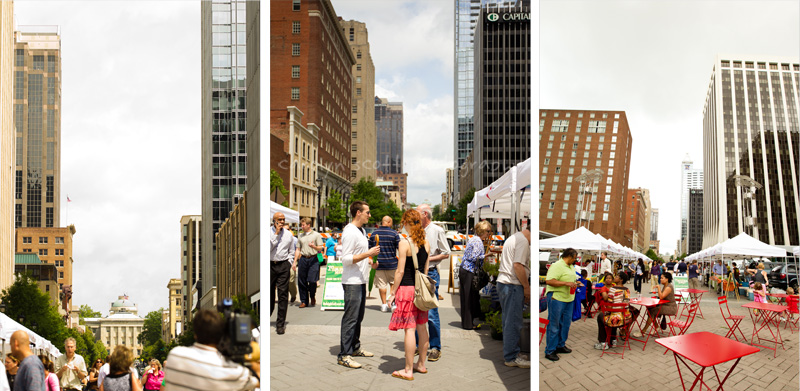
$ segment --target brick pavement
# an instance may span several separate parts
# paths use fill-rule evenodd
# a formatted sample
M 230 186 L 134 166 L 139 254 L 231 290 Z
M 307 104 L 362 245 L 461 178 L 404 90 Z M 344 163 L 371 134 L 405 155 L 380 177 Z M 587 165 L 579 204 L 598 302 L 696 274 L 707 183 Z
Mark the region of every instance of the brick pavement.
M 673 354 L 663 355 L 665 349 L 650 340 L 643 352 L 643 343 L 631 341 L 632 350 L 626 350 L 624 359 L 617 355 L 599 357 L 602 352 L 593 348 L 597 338 L 597 324 L 595 319 L 575 321 L 571 326 L 567 345 L 574 351 L 569 354 L 560 354 L 560 361 L 552 362 L 544 358 L 545 341 L 539 347 L 539 369 L 538 374 L 539 390 L 590 390 L 608 387 L 617 390 L 682 390 Z M 781 323 L 781 333 L 786 351 L 779 346 L 775 359 L 772 350 L 760 348 L 760 352 L 743 357 L 725 384 L 725 389 L 732 390 L 776 391 L 781 390 L 797 391 L 800 387 L 800 351 L 798 344 L 800 333 L 785 330 Z M 724 336 L 727 330 L 718 306 L 717 295 L 713 292 L 704 293 L 700 306 L 705 318 L 697 317 L 688 332 L 708 331 Z M 742 305 L 751 302 L 745 298 L 738 301 L 733 297 L 728 303 L 732 314 L 745 316 L 740 327 L 749 340 L 753 330 L 753 323 Z M 722 377 L 735 362 L 731 361 L 716 367 Z M 717 384 L 712 371 L 709 367 L 704 376 L 712 387 Z M 685 379 L 694 377 L 681 363 L 681 371 Z M 649 292 L 649 284 L 643 284 L 643 292 Z M 700 368 L 690 362 L 694 371 Z M 547 311 L 539 315 L 546 318 Z M 768 335 L 768 331 L 761 330 Z
M 440 316 L 442 324 L 442 357 L 439 361 L 427 363 L 429 374 L 416 374 L 411 382 L 391 377 L 392 372 L 404 366 L 403 335 L 401 331 L 389 331 L 388 325 L 391 314 L 379 312 L 380 301 L 376 287 L 366 302 L 366 311 L 362 329 L 362 348 L 375 354 L 372 358 L 358 357 L 357 361 L 364 366 L 360 369 L 350 369 L 337 365 L 337 357 L 340 347 L 340 333 L 341 311 L 320 311 L 319 307 L 299 309 L 298 302 L 288 308 L 286 334 L 278 336 L 275 332 L 274 324 L 276 313 L 271 316 L 270 339 L 270 390 L 302 389 L 307 390 L 354 389 L 361 390 L 388 390 L 431 389 L 439 391 L 462 391 L 466 389 L 483 389 L 530 390 L 532 369 L 509 368 L 504 365 L 502 357 L 502 343 L 491 338 L 488 328 L 477 331 L 460 329 L 459 295 L 447 293 L 448 271 L 449 265 L 442 264 L 442 278 L 439 293 L 445 298 L 440 303 Z M 321 288 L 317 293 L 318 304 L 322 295 Z

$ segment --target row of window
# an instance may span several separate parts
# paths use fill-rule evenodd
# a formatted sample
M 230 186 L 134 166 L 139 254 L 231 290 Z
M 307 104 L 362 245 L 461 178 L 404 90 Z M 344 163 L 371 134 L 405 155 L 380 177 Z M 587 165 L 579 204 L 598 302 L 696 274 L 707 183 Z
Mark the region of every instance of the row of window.
M 563 220 L 567 220 L 568 216 L 568 212 L 562 212 L 561 215 L 561 219 Z M 588 220 L 595 220 L 595 213 L 591 212 L 590 212 L 588 216 Z M 603 213 L 602 218 L 603 221 L 608 221 L 609 215 L 609 213 Z M 552 219 L 554 214 L 553 211 L 548 211 L 547 216 L 548 219 Z M 577 214 L 573 217 L 577 218 Z M 581 220 L 586 220 L 585 218 Z
M 57 244 L 64 244 L 64 237 L 54 237 L 54 243 Z M 39 240 L 39 244 L 48 244 L 49 238 L 47 237 L 39 237 L 38 240 Z M 23 244 L 31 244 L 32 242 L 32 237 L 23 237 Z
M 721 60 L 721 67 L 731 67 L 731 62 L 728 60 Z M 782 63 L 780 64 L 781 70 L 790 71 L 790 64 Z M 754 62 L 745 62 L 745 68 L 751 69 L 755 69 Z M 767 69 L 767 64 L 764 62 L 757 62 L 758 69 Z M 733 61 L 733 68 L 742 68 L 742 61 Z M 769 63 L 769 70 L 778 70 L 778 63 Z M 800 71 L 800 64 L 793 64 L 794 71 Z
M 558 118 L 560 114 L 559 112 L 553 112 L 553 116 L 554 118 Z M 548 112 L 546 111 L 542 111 L 541 113 L 541 117 L 546 117 Z M 615 120 L 620 118 L 620 114 L 615 112 L 614 116 Z M 566 118 L 570 118 L 572 113 L 568 112 L 564 114 Z M 578 118 L 582 118 L 584 117 L 584 113 L 580 112 L 582 113 L 578 113 Z M 603 113 L 601 118 L 608 118 L 608 113 Z M 589 118 L 595 118 L 595 113 L 588 113 L 590 114 Z

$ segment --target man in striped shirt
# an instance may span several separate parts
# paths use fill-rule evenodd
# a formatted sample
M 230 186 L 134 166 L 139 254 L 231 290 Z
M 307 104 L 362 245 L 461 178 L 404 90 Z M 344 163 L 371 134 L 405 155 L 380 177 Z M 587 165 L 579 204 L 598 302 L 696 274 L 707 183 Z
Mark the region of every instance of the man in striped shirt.
M 199 311 L 192 320 L 196 342 L 190 347 L 177 347 L 170 351 L 167 360 L 169 364 L 165 369 L 165 385 L 170 391 L 221 390 L 240 391 L 238 390 L 253 390 L 261 386 L 258 375 L 260 369 L 258 363 L 250 368 L 238 364 L 223 356 L 217 349 L 217 345 L 224 333 L 224 323 L 219 313 L 215 310 L 204 309 Z

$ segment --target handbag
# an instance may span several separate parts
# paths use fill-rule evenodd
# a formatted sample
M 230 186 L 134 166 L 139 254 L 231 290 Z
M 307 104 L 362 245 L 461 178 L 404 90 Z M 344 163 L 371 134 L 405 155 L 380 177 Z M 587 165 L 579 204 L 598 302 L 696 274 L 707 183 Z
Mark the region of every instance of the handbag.
M 435 292 L 435 281 L 429 276 L 419 271 L 418 264 L 417 255 L 413 246 L 408 238 L 406 239 L 411 247 L 412 257 L 414 263 L 415 279 L 415 291 L 414 304 L 420 311 L 427 311 L 433 309 L 438 308 L 438 298 Z
M 539 311 L 540 313 L 546 311 L 547 311 L 548 305 L 547 299 L 545 295 L 546 288 L 542 288 L 540 297 L 539 302 Z
M 484 270 L 482 266 L 477 268 L 474 276 L 472 280 L 472 288 L 477 291 L 479 291 L 485 287 L 489 283 L 490 277 L 488 273 Z

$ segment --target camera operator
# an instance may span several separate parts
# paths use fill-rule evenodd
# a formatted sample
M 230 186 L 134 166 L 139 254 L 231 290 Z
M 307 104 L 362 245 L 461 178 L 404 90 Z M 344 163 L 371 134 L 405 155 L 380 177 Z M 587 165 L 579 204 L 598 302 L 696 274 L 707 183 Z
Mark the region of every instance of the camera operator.
M 165 383 L 170 391 L 191 390 L 252 390 L 259 387 L 259 378 L 260 368 L 258 362 L 253 362 L 250 369 L 226 358 L 218 351 L 217 346 L 223 336 L 225 328 L 223 320 L 217 311 L 205 309 L 198 312 L 192 320 L 196 343 L 190 347 L 176 347 L 168 355 L 169 366 L 165 368 Z

